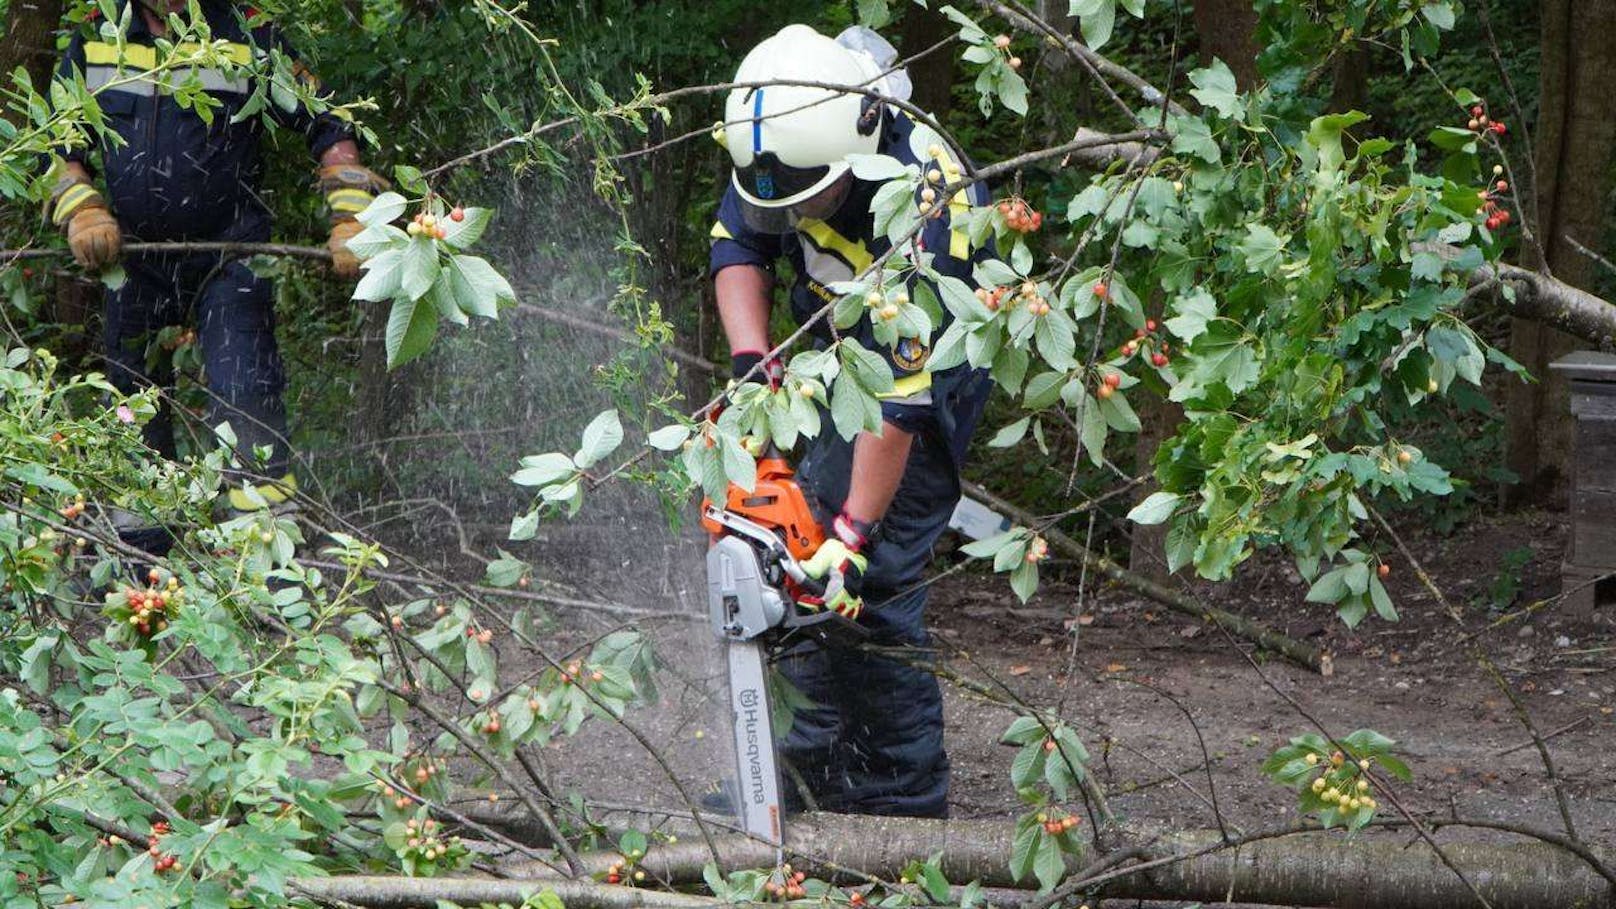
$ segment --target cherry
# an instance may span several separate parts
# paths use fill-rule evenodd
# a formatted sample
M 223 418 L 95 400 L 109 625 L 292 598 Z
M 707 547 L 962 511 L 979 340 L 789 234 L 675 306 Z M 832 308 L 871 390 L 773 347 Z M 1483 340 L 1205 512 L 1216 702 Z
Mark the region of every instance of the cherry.
M 1103 378 L 1104 383 L 1114 389 L 1120 386 L 1122 379 L 1121 373 L 1109 373 Z
M 1099 281 L 1094 284 L 1092 289 L 1095 296 L 1103 300 L 1108 297 L 1108 288 L 1105 282 Z
M 1389 576 L 1391 569 L 1388 564 L 1382 563 L 1377 568 L 1377 573 L 1379 577 L 1383 579 Z
M 1096 389 L 1096 394 L 1101 399 L 1107 399 L 1115 393 L 1115 389 L 1108 384 L 1102 382 Z
M 1152 354 L 1151 360 L 1152 364 L 1157 367 L 1163 367 L 1167 365 L 1170 359 L 1165 354 L 1159 353 Z
M 1157 330 L 1157 325 L 1156 321 L 1152 319 L 1147 319 L 1145 326 L 1146 331 L 1153 333 Z
M 465 216 L 464 208 L 457 206 L 450 211 L 449 217 L 451 220 L 458 223 L 463 221 Z

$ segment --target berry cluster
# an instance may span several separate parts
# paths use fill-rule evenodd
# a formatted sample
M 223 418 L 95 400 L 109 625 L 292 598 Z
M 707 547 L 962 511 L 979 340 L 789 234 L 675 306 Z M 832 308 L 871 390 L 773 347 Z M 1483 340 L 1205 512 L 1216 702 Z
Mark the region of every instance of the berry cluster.
M 998 204 L 997 209 L 1010 229 L 1025 234 L 1039 230 L 1043 222 L 1042 214 L 1034 209 L 1021 198 L 1012 198 Z
M 1023 559 L 1029 564 L 1037 564 L 1048 557 L 1048 542 L 1041 536 L 1034 536 L 1029 544 Z
M 194 329 L 187 328 L 182 331 L 178 332 L 162 344 L 165 350 L 172 351 L 189 346 L 196 342 L 196 333 Z
M 1158 368 L 1167 366 L 1170 361 L 1169 355 L 1171 348 L 1167 341 L 1155 338 L 1159 327 L 1155 319 L 1147 319 L 1144 327 L 1136 330 L 1134 337 L 1122 345 L 1119 352 L 1122 357 L 1131 358 L 1142 351 L 1150 350 L 1149 359 L 1151 364 Z
M 431 239 L 443 240 L 447 235 L 447 228 L 438 217 L 426 212 L 421 212 L 416 214 L 406 230 L 407 234 L 412 237 L 421 236 Z M 465 216 L 464 210 L 457 206 L 448 213 L 447 219 L 454 222 L 462 222 Z
M 1360 760 L 1354 765 L 1348 764 L 1342 751 L 1336 750 L 1325 763 L 1317 753 L 1309 753 L 1304 758 L 1310 766 L 1325 764 L 1324 771 L 1310 783 L 1310 788 L 1320 799 L 1342 811 L 1356 811 L 1362 808 L 1374 810 L 1378 803 L 1370 794 L 1370 783 L 1365 773 L 1372 763 L 1367 759 Z
M 783 864 L 778 871 L 771 875 L 764 887 L 765 891 L 771 898 L 782 899 L 802 899 L 807 895 L 803 883 L 807 877 L 805 872 L 793 870 L 791 864 Z
M 1070 830 L 1080 824 L 1077 816 L 1069 813 L 1058 816 L 1050 813 L 1040 812 L 1035 818 L 1042 826 L 1046 833 L 1053 835 L 1057 835 Z M 1054 744 L 1052 739 L 1049 744 Z
M 85 496 L 81 493 L 75 495 L 74 499 L 67 505 L 57 510 L 58 514 L 64 519 L 70 521 L 74 520 L 84 512 L 85 508 Z
M 1476 214 L 1485 216 L 1485 226 L 1490 230 L 1496 230 L 1510 222 L 1512 218 L 1511 212 L 1500 203 L 1510 189 L 1509 183 L 1503 179 L 1496 179 L 1490 187 L 1478 191 L 1478 197 L 1481 201 Z M 1494 178 L 1501 177 L 1503 173 L 1503 165 L 1494 165 L 1493 170 Z
M 490 644 L 493 638 L 493 631 L 489 629 L 478 630 L 469 626 L 466 630 L 466 636 L 481 644 L 485 645 Z
M 1099 398 L 1104 399 L 1111 397 L 1119 387 L 1123 378 L 1121 372 L 1109 372 L 1102 375 L 1100 381 L 1096 386 L 1095 393 Z
M 1490 120 L 1483 104 L 1477 103 L 1470 108 L 1470 118 L 1467 124 L 1467 128 L 1475 132 L 1489 131 L 1498 136 L 1503 136 L 1507 134 L 1507 126 L 1503 121 Z
M 961 176 L 960 167 L 946 152 L 940 144 L 934 143 L 928 147 L 927 154 L 933 161 L 941 161 L 941 167 L 932 167 L 927 170 L 925 176 L 925 185 L 921 191 L 917 207 L 920 214 L 926 217 L 935 217 L 940 215 L 944 209 L 939 205 L 939 188 L 951 183 L 959 183 Z M 957 190 L 953 197 L 958 198 Z
M 997 50 L 1008 54 L 1011 43 L 1011 38 L 1005 34 L 998 34 L 994 40 L 994 45 Z M 1019 70 L 1022 64 L 1021 58 L 1009 53 L 1006 63 L 1013 70 Z
M 646 880 L 646 873 L 641 869 L 634 867 L 638 860 L 644 857 L 644 849 L 634 848 L 624 854 L 624 860 L 615 862 L 608 867 L 604 880 L 607 884 L 619 884 L 630 881 L 637 884 Z
M 444 839 L 441 834 L 441 829 L 437 821 L 431 818 L 420 820 L 412 818 L 405 822 L 407 838 L 405 842 L 406 849 L 414 851 L 425 861 L 432 862 L 450 858 L 453 853 L 465 854 L 459 836 Z
M 176 612 L 186 593 L 175 577 L 169 576 L 165 583 L 161 574 L 156 568 L 148 573 L 149 586 L 144 588 L 129 586 L 120 591 L 121 605 L 127 610 L 127 614 L 116 616 L 125 619 L 142 637 L 166 630 L 169 618 Z
M 601 682 L 604 678 L 604 674 L 598 670 L 590 670 L 586 674 L 584 665 L 579 661 L 575 660 L 567 664 L 560 676 L 562 684 L 571 684 L 575 681 L 582 682 Z
M 908 305 L 911 299 L 906 290 L 899 289 L 889 296 L 885 295 L 879 289 L 870 291 L 867 295 L 865 302 L 873 317 L 888 322 L 896 319 L 900 314 L 902 307 Z
M 153 823 L 152 831 L 147 840 L 147 852 L 154 860 L 154 867 L 157 872 L 162 873 L 170 871 L 176 868 L 178 863 L 177 855 L 163 853 L 160 842 L 161 838 L 171 832 L 170 826 L 166 821 L 160 820 Z
M 1025 304 L 1029 313 L 1035 316 L 1047 315 L 1051 309 L 1049 302 L 1040 292 L 1037 284 L 1027 281 L 1014 288 L 1007 286 L 991 288 L 978 288 L 975 292 L 978 299 L 989 311 L 1012 310 L 1019 304 Z

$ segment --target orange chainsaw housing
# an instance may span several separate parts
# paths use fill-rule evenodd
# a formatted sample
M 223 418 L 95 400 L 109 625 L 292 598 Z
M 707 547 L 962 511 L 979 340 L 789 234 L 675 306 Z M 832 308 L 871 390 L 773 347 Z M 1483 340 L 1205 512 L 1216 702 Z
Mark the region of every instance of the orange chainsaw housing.
M 792 556 L 800 561 L 809 558 L 824 541 L 824 533 L 790 467 L 784 458 L 767 456 L 758 460 L 755 488 L 750 493 L 732 482 L 728 487 L 725 506 L 726 511 L 749 519 L 774 531 L 781 536 Z M 723 532 L 723 527 L 703 517 L 703 527 L 716 536 Z M 703 514 L 711 500 L 703 500 Z

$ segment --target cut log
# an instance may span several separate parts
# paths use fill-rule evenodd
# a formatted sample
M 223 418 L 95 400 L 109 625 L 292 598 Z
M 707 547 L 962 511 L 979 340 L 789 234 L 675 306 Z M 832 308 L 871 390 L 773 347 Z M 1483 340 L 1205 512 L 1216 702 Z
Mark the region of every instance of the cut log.
M 1093 552 L 1066 534 L 1052 528 L 1041 532 L 1050 546 L 1087 565 L 1089 570 L 1098 572 L 1123 587 L 1181 613 L 1215 623 L 1231 633 L 1326 676 L 1333 674 L 1333 666 L 1329 655 L 1312 646 L 1277 632 L 1258 622 L 1205 604 L 1154 581 L 1134 573 L 1114 562 Z M 1033 527 L 1040 523 L 1035 515 L 995 495 L 974 483 L 966 481 L 961 484 L 966 494 L 987 504 L 1023 526 Z
M 1471 909 L 1476 898 L 1428 847 L 1397 834 L 1316 832 L 1278 834 L 1233 848 L 1222 848 L 1215 832 L 1193 832 L 1147 839 L 1136 872 L 1122 864 L 1103 873 L 1106 896 L 1145 899 L 1378 909 Z M 817 877 L 855 884 L 863 874 L 892 881 L 912 861 L 941 852 L 943 873 L 951 882 L 979 881 L 987 887 L 1036 886 L 1029 880 L 1013 881 L 1007 872 L 1015 826 L 1004 819 L 949 821 L 819 814 L 790 820 L 785 831 L 788 860 Z M 300 880 L 294 886 L 308 895 L 376 907 L 431 907 L 435 900 L 517 902 L 539 889 L 552 888 L 570 909 L 690 909 L 713 904 L 702 897 L 637 890 L 561 879 L 543 865 L 525 863 L 507 868 L 510 880 L 347 877 Z M 1496 909 L 1614 909 L 1611 884 L 1570 851 L 1551 844 L 1456 841 L 1442 844 L 1445 852 Z M 649 879 L 675 884 L 696 883 L 712 855 L 698 842 L 651 848 L 640 864 Z M 718 839 L 720 866 L 726 871 L 773 866 L 773 847 L 739 836 Z M 585 864 L 597 875 L 622 857 L 608 853 L 585 856 Z M 1068 873 L 1077 873 L 1091 858 L 1068 857 Z

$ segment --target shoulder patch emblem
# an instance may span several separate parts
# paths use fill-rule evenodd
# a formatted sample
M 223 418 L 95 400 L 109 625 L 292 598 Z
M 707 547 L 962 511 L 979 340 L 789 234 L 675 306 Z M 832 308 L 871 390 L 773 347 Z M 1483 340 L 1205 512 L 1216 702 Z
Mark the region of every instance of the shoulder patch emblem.
M 924 367 L 929 357 L 929 347 L 920 338 L 901 338 L 893 347 L 893 362 L 900 368 L 908 372 L 915 372 Z

